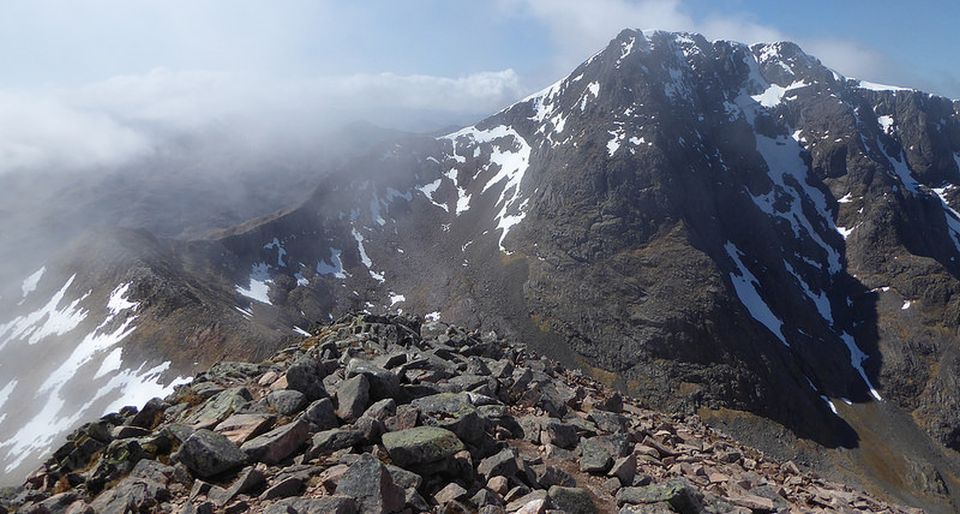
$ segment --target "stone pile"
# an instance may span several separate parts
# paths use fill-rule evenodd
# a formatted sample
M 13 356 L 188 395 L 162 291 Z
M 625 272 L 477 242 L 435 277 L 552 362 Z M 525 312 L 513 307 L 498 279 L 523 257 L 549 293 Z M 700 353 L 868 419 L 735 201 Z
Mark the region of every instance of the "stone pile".
M 22 487 L 3 493 L 0 510 L 45 513 L 308 513 L 592 513 L 909 512 L 843 486 L 821 480 L 790 462 L 777 463 L 702 424 L 696 417 L 680 419 L 645 409 L 579 373 L 533 355 L 521 345 L 434 322 L 423 325 L 420 317 L 359 315 L 345 317 L 262 363 L 220 362 L 165 399 L 153 399 L 140 409 L 126 408 L 80 427 Z

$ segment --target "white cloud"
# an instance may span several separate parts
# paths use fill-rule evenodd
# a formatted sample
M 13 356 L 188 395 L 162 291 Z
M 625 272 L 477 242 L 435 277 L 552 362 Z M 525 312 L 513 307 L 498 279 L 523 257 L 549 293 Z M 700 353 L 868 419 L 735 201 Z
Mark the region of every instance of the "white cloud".
M 838 38 L 804 38 L 784 33 L 776 28 L 756 22 L 749 13 L 733 13 L 699 19 L 689 12 L 682 0 L 596 0 L 589 2 L 574 0 L 499 0 L 501 11 L 509 15 L 526 15 L 534 17 L 547 26 L 557 47 L 556 66 L 554 73 L 562 73 L 570 70 L 591 54 L 601 49 L 622 29 L 631 28 L 697 32 L 710 39 L 725 39 L 747 43 L 789 40 L 796 42 L 807 52 L 817 57 L 827 66 L 849 76 L 878 79 L 896 75 L 895 65 L 882 54 L 854 41 Z
M 115 165 L 149 150 L 150 146 L 148 139 L 134 130 L 125 126 L 103 113 L 63 104 L 53 99 L 0 92 L 0 173 L 4 172 L 42 168 L 47 169 L 59 168 L 72 169 Z
M 29 94 L 0 91 L 0 172 L 39 169 L 68 171 L 119 165 L 150 152 L 167 136 L 181 136 L 224 125 L 247 141 L 269 145 L 279 141 L 310 141 L 322 130 L 338 124 L 362 120 L 388 127 L 412 129 L 409 113 L 428 109 L 439 124 L 496 111 L 522 94 L 517 74 L 512 70 L 475 73 L 456 78 L 425 75 L 359 74 L 297 79 L 271 79 L 228 72 L 155 70 L 142 75 L 126 75 L 73 88 L 50 89 Z
M 881 53 L 856 42 L 847 40 L 828 38 L 797 41 L 806 52 L 820 59 L 822 63 L 846 76 L 879 81 L 887 81 L 897 74 L 896 65 L 887 57 Z

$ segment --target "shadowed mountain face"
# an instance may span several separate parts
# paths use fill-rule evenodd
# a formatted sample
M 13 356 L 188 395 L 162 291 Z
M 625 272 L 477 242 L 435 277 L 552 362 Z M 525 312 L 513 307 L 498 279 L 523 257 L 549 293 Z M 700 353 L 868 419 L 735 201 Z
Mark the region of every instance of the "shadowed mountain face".
M 397 138 L 330 174 L 304 204 L 200 239 L 168 241 L 137 232 L 96 233 L 85 244 L 109 249 L 110 259 L 68 259 L 49 263 L 43 276 L 13 292 L 0 333 L 0 402 L 46 408 L 49 390 L 21 387 L 23 372 L 11 363 L 39 359 L 40 346 L 69 352 L 85 334 L 114 334 L 114 342 L 96 347 L 63 384 L 87 382 L 84 372 L 101 379 L 170 362 L 153 380 L 161 388 L 202 365 L 228 356 L 266 356 L 296 332 L 350 310 L 430 312 L 444 320 L 513 333 L 547 355 L 578 366 L 666 411 L 743 414 L 770 419 L 801 438 L 835 450 L 840 465 L 905 502 L 950 511 L 960 445 L 957 349 L 960 218 L 951 206 L 960 178 L 960 102 L 841 77 L 789 42 L 746 46 L 690 34 L 626 31 L 558 83 L 466 129 L 438 138 Z M 51 329 L 42 307 L 61 311 L 73 303 L 90 313 L 81 325 Z M 0 465 L 22 476 L 38 453 L 17 465 L 18 447 L 0 445 Z M 0 422 L 1 441 L 38 416 L 28 410 Z M 792 453 L 808 443 L 791 443 L 768 429 L 767 446 Z M 902 436 L 902 441 L 878 446 L 877 425 Z M 100 373 L 96 366 L 122 346 L 115 369 Z M 98 404 L 67 420 L 67 425 L 100 414 Z M 122 297 L 127 326 L 109 306 Z M 761 423 L 726 426 L 747 434 Z

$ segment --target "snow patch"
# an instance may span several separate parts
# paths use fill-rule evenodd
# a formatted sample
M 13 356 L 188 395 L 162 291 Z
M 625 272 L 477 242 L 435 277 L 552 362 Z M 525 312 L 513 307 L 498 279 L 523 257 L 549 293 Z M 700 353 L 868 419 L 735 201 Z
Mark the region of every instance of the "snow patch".
M 808 86 L 806 82 L 801 80 L 793 83 L 785 87 L 780 86 L 776 84 L 769 84 L 767 88 L 761 93 L 757 95 L 750 95 L 754 100 L 764 107 L 769 108 L 775 107 L 782 102 L 786 93 L 790 91 Z
M 624 137 L 622 132 L 616 131 L 607 131 L 612 137 L 607 143 L 608 155 L 612 158 L 621 145 L 621 141 Z
M 737 272 L 731 272 L 730 277 L 738 297 L 751 316 L 766 327 L 786 346 L 790 346 L 782 331 L 783 322 L 775 315 L 761 296 L 759 290 L 759 282 L 741 260 L 741 251 L 731 242 L 727 242 L 724 246 L 727 253 L 734 262 L 737 268 Z
M 782 218 L 789 222 L 796 236 L 800 237 L 802 228 L 816 244 L 823 249 L 827 257 L 829 272 L 834 273 L 841 271 L 841 257 L 839 252 L 822 238 L 805 214 L 803 208 L 804 199 L 808 200 L 815 208 L 823 225 L 830 231 L 837 231 L 831 212 L 828 208 L 825 195 L 818 189 L 808 184 L 807 166 L 800 156 L 802 150 L 797 139 L 781 137 L 772 138 L 756 134 L 757 149 L 767 164 L 774 187 L 767 193 L 753 197 L 755 204 L 768 214 Z M 786 197 L 787 212 L 782 212 L 777 207 L 782 197 Z
M 839 415 L 836 407 L 834 403 L 826 396 L 825 395 L 821 395 L 820 397 L 827 405 L 834 415 Z
M 882 130 L 887 134 L 892 134 L 893 132 L 894 120 L 892 116 L 888 115 L 883 115 L 878 117 L 878 122 Z
M 621 63 L 632 51 L 636 42 L 636 36 L 629 38 L 629 41 L 621 43 L 621 53 L 615 65 L 616 68 L 619 68 Z
M 161 382 L 160 377 L 170 367 L 168 361 L 147 370 L 145 362 L 136 370 L 121 370 L 121 348 L 115 347 L 134 330 L 135 311 L 139 304 L 127 298 L 131 284 L 125 283 L 114 288 L 106 302 L 107 315 L 104 320 L 78 343 L 70 355 L 46 379 L 37 390 L 35 400 L 42 408 L 11 437 L 0 445 L 9 458 L 5 471 L 9 473 L 16 469 L 30 456 L 49 452 L 52 442 L 84 419 L 98 415 L 90 410 L 96 405 L 102 405 L 105 399 L 116 397 L 101 413 L 117 411 L 123 405 L 141 405 L 151 398 L 167 396 L 175 385 L 190 381 L 179 377 L 168 383 Z M 90 398 L 86 403 L 76 408 L 65 400 L 66 390 L 78 377 L 78 372 L 100 358 L 94 381 L 112 375 Z M 12 391 L 15 382 L 0 390 L 0 405 L 6 402 L 6 398 Z
M 458 172 L 456 168 L 453 168 L 444 175 L 452 181 L 458 196 L 455 208 L 455 215 L 458 216 L 469 209 L 470 205 L 471 196 L 464 188 L 460 186 L 458 178 Z
M 108 314 L 104 321 L 82 339 L 76 346 L 68 358 L 55 370 L 46 379 L 39 389 L 39 393 L 45 393 L 51 391 L 59 392 L 65 384 L 73 378 L 79 369 L 88 363 L 105 350 L 115 346 L 135 330 L 132 324 L 138 316 L 127 313 L 119 324 L 111 330 L 107 328 L 123 311 L 135 311 L 140 303 L 128 301 L 126 297 L 131 283 L 126 283 L 118 286 L 112 291 L 107 303 Z M 100 371 L 104 374 L 111 370 L 103 369 L 105 362 L 96 376 L 101 376 Z
M 858 80 L 858 88 L 874 91 L 912 91 L 912 89 L 904 87 L 889 85 L 881 84 L 862 80 Z
M 3 388 L 0 388 L 0 410 L 8 400 L 16 386 L 18 382 L 15 378 L 6 384 L 5 384 Z
M 271 249 L 275 248 L 277 251 L 277 258 L 276 262 L 278 267 L 285 267 L 286 265 L 284 258 L 288 253 L 279 239 L 275 237 L 271 243 L 264 245 L 263 249 Z
M 849 236 L 860 224 L 858 224 L 850 228 L 838 226 L 836 227 L 839 234 L 846 240 Z
M 332 275 L 336 278 L 343 279 L 347 277 L 347 274 L 345 273 L 341 259 L 342 250 L 331 247 L 330 250 L 330 264 L 325 260 L 320 260 L 316 266 L 316 272 L 321 275 Z
M 101 361 L 101 365 L 96 373 L 94 377 L 96 379 L 106 375 L 109 373 L 120 369 L 122 364 L 122 347 L 116 347 Z
M 434 198 L 433 195 L 437 190 L 441 184 L 442 179 L 439 178 L 428 184 L 415 188 L 418 190 L 434 205 L 443 209 L 444 211 L 449 212 L 448 205 L 437 202 Z
M 492 148 L 488 164 L 481 171 L 488 169 L 494 165 L 499 166 L 496 174 L 488 180 L 481 190 L 481 195 L 497 184 L 502 184 L 502 189 L 496 204 L 500 211 L 494 216 L 501 233 L 498 243 L 502 252 L 509 253 L 502 244 L 510 229 L 525 218 L 525 209 L 529 199 L 524 200 L 521 196 L 521 183 L 529 165 L 531 148 L 524 138 L 511 127 L 502 125 L 483 130 L 469 127 L 443 137 L 455 142 L 462 138 L 467 138 L 478 144 L 489 143 Z
M 895 157 L 886 156 L 895 174 L 906 189 L 912 193 L 917 194 L 920 192 L 920 184 L 913 178 L 912 173 L 908 166 L 905 154 L 901 151 L 899 155 Z M 882 147 L 878 140 L 878 148 L 882 148 Z
M 831 326 L 834 324 L 831 305 L 829 299 L 824 291 L 815 294 L 810 286 L 796 271 L 788 262 L 784 261 L 784 265 L 788 272 L 792 274 L 804 291 L 805 295 L 812 301 L 821 317 Z
M 295 278 L 298 286 L 304 287 L 309 285 L 310 281 L 304 276 L 302 272 L 298 272 L 294 274 L 294 278 Z
M 21 286 L 22 294 L 22 298 L 26 298 L 30 293 L 36 290 L 37 286 L 45 271 L 45 266 L 44 266 L 24 279 Z
M 846 332 L 842 332 L 841 338 L 850 352 L 851 364 L 858 372 L 868 388 L 871 395 L 878 401 L 882 401 L 882 398 L 869 379 L 863 367 L 863 363 L 869 358 L 859 347 L 856 343 L 853 337 Z
M 599 90 L 600 86 L 598 82 L 594 81 L 586 86 L 580 100 L 580 108 L 581 112 L 585 111 L 586 105 L 589 100 L 591 96 L 596 99 L 599 95 Z
M 953 185 L 940 188 L 932 188 L 932 190 L 937 196 L 940 201 L 942 209 L 944 213 L 944 218 L 956 247 L 960 252 L 960 214 L 950 206 L 945 193 L 953 188 Z
M 268 296 L 270 285 L 273 281 L 270 277 L 269 265 L 261 262 L 252 265 L 250 275 L 248 281 L 249 285 L 245 287 L 238 284 L 235 285 L 235 289 L 240 295 L 265 304 L 272 305 Z
M 385 278 L 383 272 L 377 272 L 372 269 L 373 263 L 372 261 L 366 252 L 364 245 L 364 239 L 361 233 L 356 228 L 352 228 L 352 234 L 357 243 L 361 261 L 368 269 L 370 276 L 379 282 L 384 282 Z
M 79 298 L 62 307 L 59 306 L 76 277 L 75 273 L 67 281 L 62 288 L 55 293 L 47 303 L 34 311 L 20 316 L 4 324 L 0 324 L 0 350 L 14 340 L 25 341 L 31 345 L 35 344 L 49 336 L 66 334 L 76 328 L 87 316 L 88 312 L 79 307 L 80 303 L 90 295 L 89 291 Z

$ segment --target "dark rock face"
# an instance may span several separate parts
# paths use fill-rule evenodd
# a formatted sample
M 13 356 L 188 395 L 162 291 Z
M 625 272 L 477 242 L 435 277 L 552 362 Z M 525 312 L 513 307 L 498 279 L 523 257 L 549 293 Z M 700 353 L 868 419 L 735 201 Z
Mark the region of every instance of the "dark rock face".
M 274 380 L 306 356 L 338 362 L 328 373 L 340 379 L 358 365 L 347 365 L 346 355 L 382 363 L 382 369 L 397 376 L 398 387 L 430 385 L 433 390 L 456 389 L 469 382 L 488 393 L 436 392 L 417 399 L 389 399 L 376 402 L 354 423 L 333 419 L 335 427 L 321 432 L 306 418 L 273 417 L 276 427 L 237 446 L 217 430 L 237 435 L 237 421 L 219 424 L 215 431 L 190 428 L 182 423 L 223 403 L 215 395 L 198 405 L 194 389 L 208 389 L 207 381 L 184 386 L 168 398 L 149 435 L 135 439 L 113 441 L 104 451 L 92 453 L 81 471 L 51 459 L 22 486 L 0 494 L 0 509 L 28 512 L 145 512 L 178 513 L 227 512 L 381 514 L 407 512 L 522 513 L 669 512 L 810 511 L 911 512 L 805 473 L 792 462 L 779 463 L 705 426 L 697 417 L 669 417 L 643 408 L 589 378 L 531 354 L 524 346 L 446 325 L 440 337 L 407 332 L 402 343 L 369 330 L 374 326 L 415 326 L 417 318 L 353 315 L 316 331 L 316 335 L 269 358 L 257 373 L 238 380 L 233 373 L 208 374 L 209 381 L 245 387 L 250 401 L 232 416 L 244 416 L 247 409 L 267 409 L 266 400 L 288 384 Z M 549 443 L 524 440 L 519 419 L 535 420 L 536 427 L 554 427 L 546 439 L 560 440 L 568 429 L 581 438 L 581 454 Z M 521 392 L 532 380 L 542 390 L 564 391 L 563 422 Z M 109 415 L 76 433 L 106 437 L 118 427 L 130 427 L 137 410 Z M 404 366 L 440 352 L 448 362 L 445 378 L 421 374 L 422 368 Z M 457 432 L 436 425 L 445 418 L 456 423 L 472 417 L 484 420 L 465 440 Z M 620 422 L 599 426 L 590 422 L 601 405 L 622 411 Z M 145 441 L 170 433 L 181 445 L 159 445 L 151 454 Z M 422 410 L 425 415 L 408 417 L 405 429 L 380 420 Z M 606 465 L 581 471 L 596 453 L 607 457 Z M 499 377 L 478 382 L 471 376 L 482 367 Z M 408 354 L 409 359 L 379 359 L 396 353 Z M 140 451 L 130 451 L 129 442 L 144 441 Z M 379 422 L 380 433 L 361 428 Z M 446 344 L 448 336 L 458 339 L 456 349 Z M 935 483 L 927 469 L 927 485 Z

